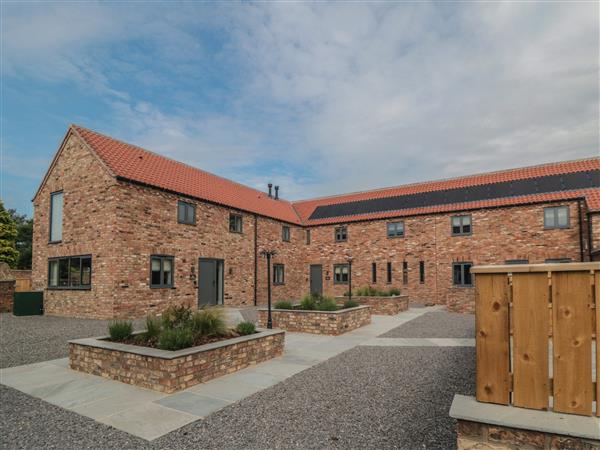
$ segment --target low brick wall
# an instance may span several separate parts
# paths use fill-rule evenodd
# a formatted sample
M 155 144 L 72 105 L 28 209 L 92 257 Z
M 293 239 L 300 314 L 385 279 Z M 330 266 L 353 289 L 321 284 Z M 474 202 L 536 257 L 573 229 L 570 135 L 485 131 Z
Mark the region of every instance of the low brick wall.
M 584 450 L 600 449 L 600 440 L 593 441 L 577 437 L 553 434 L 537 431 L 523 430 L 514 428 L 504 427 L 463 420 L 457 420 L 457 450 L 506 450 L 529 449 L 557 450 L 578 449 Z
M 70 369 L 92 374 L 162 392 L 170 393 L 190 387 L 270 359 L 283 354 L 285 332 L 277 330 L 261 330 L 255 334 L 176 351 L 169 351 L 111 342 L 100 338 L 79 339 L 69 342 Z
M 338 335 L 353 330 L 371 323 L 371 306 L 360 306 L 358 307 L 335 311 L 313 311 L 272 309 L 272 316 L 273 327 L 295 332 L 303 332 L 317 334 Z M 258 323 L 260 327 L 266 327 L 268 314 L 267 309 L 262 308 L 258 310 Z
M 409 300 L 407 295 L 389 296 L 388 297 L 382 296 L 354 296 L 353 294 L 352 299 L 363 305 L 367 305 L 371 307 L 371 313 L 378 315 L 395 315 L 408 309 L 409 305 Z M 342 304 L 348 300 L 348 296 L 335 297 L 338 304 Z
M 0 281 L 0 312 L 12 312 L 13 308 L 13 297 L 15 290 L 15 280 L 10 280 L 8 281 Z

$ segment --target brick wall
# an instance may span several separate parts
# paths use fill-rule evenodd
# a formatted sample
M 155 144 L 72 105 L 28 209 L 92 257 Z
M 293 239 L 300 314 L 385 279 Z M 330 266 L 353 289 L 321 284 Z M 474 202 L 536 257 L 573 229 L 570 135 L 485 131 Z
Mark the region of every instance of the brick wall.
M 15 280 L 11 280 L 7 281 L 0 281 L 0 312 L 12 312 L 13 308 L 13 297 L 15 290 Z
M 47 286 L 48 257 L 92 254 L 92 286 L 90 291 L 47 290 L 44 294 L 44 303 L 45 313 L 78 317 L 88 317 L 105 318 L 113 317 L 113 303 L 117 293 L 115 289 L 116 281 L 114 267 L 119 257 L 118 244 L 115 239 L 116 224 L 115 217 L 118 200 L 116 196 L 117 181 L 106 172 L 99 161 L 79 140 L 76 136 L 69 134 L 64 143 L 61 154 L 49 172 L 47 180 L 34 200 L 33 250 L 32 267 L 32 289 L 44 290 Z M 50 193 L 63 190 L 63 219 L 62 242 L 49 245 L 49 227 Z
M 337 296 L 347 291 L 347 284 L 340 285 L 333 282 L 333 264 L 344 263 L 347 254 L 353 255 L 352 282 L 355 287 L 370 285 L 380 289 L 397 287 L 413 301 L 427 303 L 446 304 L 454 310 L 465 311 L 472 310 L 474 291 L 473 287 L 458 287 L 453 285 L 452 274 L 452 263 L 462 261 L 478 264 L 502 264 L 509 259 L 528 259 L 530 263 L 541 263 L 550 258 L 571 258 L 575 261 L 580 261 L 580 247 L 578 209 L 577 201 L 569 202 L 486 209 L 471 211 L 473 232 L 467 236 L 452 236 L 450 223 L 452 214 L 443 214 L 411 217 L 391 220 L 403 220 L 405 225 L 405 237 L 387 238 L 385 220 L 348 224 L 348 241 L 340 243 L 334 242 L 333 225 L 312 228 L 311 236 L 312 242 L 306 251 L 306 264 L 323 264 L 324 293 Z M 564 205 L 569 205 L 571 227 L 567 229 L 543 230 L 543 210 L 545 206 Z M 402 269 L 403 260 L 408 263 L 408 284 L 403 284 Z M 388 262 L 392 262 L 392 282 L 388 284 L 386 280 L 386 267 Z M 425 262 L 425 283 L 420 283 L 419 261 Z M 377 282 L 373 284 L 371 276 L 371 265 L 374 261 L 377 265 Z
M 397 296 L 391 296 L 387 297 L 381 296 L 353 296 L 352 299 L 362 305 L 367 305 L 371 307 L 371 313 L 378 315 L 395 315 L 408 309 L 409 305 L 409 299 L 407 295 L 401 295 Z M 342 304 L 349 299 L 347 296 L 336 297 L 337 304 Z
M 273 327 L 294 332 L 303 332 L 315 334 L 338 335 L 353 330 L 371 323 L 371 311 L 369 306 L 361 306 L 359 307 L 336 311 L 315 311 L 293 310 L 272 310 L 272 317 Z M 267 327 L 268 311 L 264 309 L 260 309 L 258 316 L 258 323 L 260 327 Z
M 306 245 L 306 229 L 291 224 L 291 242 L 282 241 L 282 222 L 203 202 L 196 202 L 197 225 L 177 224 L 178 195 L 117 180 L 108 174 L 99 160 L 73 135 L 69 135 L 40 192 L 34 200 L 33 290 L 46 289 L 47 283 L 48 257 L 92 254 L 92 287 L 89 291 L 47 290 L 44 297 L 47 314 L 102 318 L 119 317 L 140 317 L 149 312 L 160 312 L 170 303 L 198 304 L 198 258 L 215 258 L 224 260 L 224 304 L 234 306 L 253 306 L 255 297 L 259 305 L 265 305 L 267 296 L 266 261 L 259 256 L 262 249 L 277 250 L 273 262 L 285 265 L 285 283 L 272 288 L 273 300 L 297 300 L 309 291 L 309 265 L 323 264 L 324 294 L 337 296 L 344 294 L 348 285 L 333 285 L 333 264 L 346 262 L 346 255 L 353 255 L 353 287 L 371 285 L 380 289 L 397 287 L 413 301 L 446 304 L 454 310 L 471 311 L 473 302 L 473 288 L 452 286 L 452 261 L 469 261 L 475 264 L 497 264 L 509 259 L 528 259 L 530 263 L 539 263 L 548 258 L 572 258 L 574 262 L 580 259 L 580 234 L 577 202 L 529 205 L 471 211 L 473 230 L 470 236 L 451 236 L 450 214 L 427 215 L 404 218 L 405 237 L 387 238 L 385 220 L 352 223 L 348 225 L 348 242 L 334 242 L 334 225 L 311 227 L 311 243 Z M 171 255 L 175 257 L 174 288 L 153 290 L 149 286 L 151 254 Z M 63 241 L 55 244 L 48 244 L 50 194 L 60 189 L 64 192 L 63 221 Z M 570 206 L 571 228 L 558 230 L 543 230 L 543 207 L 562 204 Z M 229 232 L 229 216 L 232 211 L 243 216 L 243 234 Z M 600 215 L 593 215 L 592 235 L 600 243 Z M 425 283 L 419 281 L 419 261 L 425 262 Z M 386 264 L 392 262 L 392 283 L 386 283 Z M 408 283 L 403 283 L 402 264 L 408 262 Z M 371 281 L 371 265 L 377 263 L 377 283 Z M 587 223 L 582 232 L 587 237 Z
M 591 450 L 600 448 L 600 441 L 591 441 L 575 437 L 551 434 L 535 431 L 517 429 L 461 420 L 457 424 L 457 450 L 509 450 L 528 449 L 551 450 L 571 450 L 576 449 Z
M 254 364 L 282 355 L 284 344 L 284 333 L 269 331 L 260 335 L 237 338 L 234 343 L 222 345 L 215 348 L 215 343 L 197 347 L 190 354 L 170 359 L 105 348 L 98 346 L 81 344 L 76 341 L 69 343 L 70 368 L 76 370 L 166 393 L 171 393 L 237 371 Z M 167 352 L 160 350 L 156 353 L 178 353 L 182 352 Z

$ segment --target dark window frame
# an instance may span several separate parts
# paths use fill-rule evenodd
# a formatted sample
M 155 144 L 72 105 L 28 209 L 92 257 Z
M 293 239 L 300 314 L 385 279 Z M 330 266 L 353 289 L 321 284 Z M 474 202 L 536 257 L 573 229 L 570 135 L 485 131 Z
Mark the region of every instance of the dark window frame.
M 453 286 L 458 287 L 474 287 L 473 278 L 473 274 L 470 273 L 470 270 L 474 263 L 467 261 L 462 261 L 460 262 L 456 262 L 452 263 L 452 270 Z M 470 283 L 465 283 L 465 267 L 468 266 L 469 271 Z M 460 279 L 458 283 L 455 276 L 455 267 L 460 266 Z
M 408 278 L 409 272 L 408 267 L 408 263 L 407 261 L 403 261 L 402 266 L 403 281 L 403 285 L 407 285 L 408 283 Z
M 281 263 L 275 263 L 277 264 L 273 264 L 273 284 L 276 285 L 284 285 L 285 283 L 285 265 Z M 281 280 L 278 280 L 277 277 L 278 270 L 281 270 Z
M 556 264 L 569 263 L 573 262 L 573 259 L 571 258 L 566 257 L 562 258 L 549 258 L 544 261 L 544 263 L 549 264 Z
M 291 230 L 289 226 L 283 225 L 282 228 L 282 241 L 285 242 L 290 242 L 291 240 Z
M 333 280 L 334 284 L 348 284 L 349 282 L 349 264 L 345 263 L 341 263 L 339 264 L 334 264 L 333 267 Z M 340 269 L 340 280 L 337 279 L 337 269 Z M 346 268 L 346 279 L 344 282 L 344 275 L 343 268 Z
M 529 264 L 529 260 L 527 259 L 508 259 L 506 260 L 505 261 L 505 265 L 518 265 Z
M 386 230 L 388 239 L 389 238 L 397 238 L 404 237 L 405 235 L 405 225 L 404 221 L 395 221 L 393 222 L 388 222 L 386 225 Z M 401 225 L 402 230 L 400 235 L 399 233 L 398 235 L 398 225 Z M 390 234 L 390 226 L 394 226 L 394 233 Z
M 196 225 L 196 204 L 182 200 L 178 200 L 177 211 L 177 220 L 179 224 Z M 182 206 L 184 209 L 184 216 L 182 220 L 180 217 L 180 210 Z M 188 216 L 188 211 L 191 209 L 193 212 L 191 222 Z
M 386 282 L 387 284 L 391 284 L 393 279 L 393 275 L 392 262 L 387 262 L 386 269 Z
M 425 282 L 425 262 L 423 261 L 419 261 L 419 278 L 420 284 L 424 284 Z
M 311 231 L 310 229 L 306 229 L 306 245 L 310 245 L 311 243 Z
M 150 270 L 149 287 L 152 289 L 170 289 L 174 288 L 175 284 L 175 257 L 170 255 L 154 254 L 150 256 Z M 153 284 L 152 279 L 152 263 L 153 259 L 160 259 L 160 280 L 161 280 L 159 284 Z M 171 260 L 171 283 L 167 284 L 163 283 L 164 273 L 164 260 Z
M 92 286 L 93 267 L 92 260 L 92 254 L 82 254 L 84 255 L 79 255 L 55 257 L 48 258 L 47 285 L 47 289 L 52 290 L 91 290 Z M 67 260 L 67 271 L 68 273 L 66 286 L 60 286 L 60 272 L 57 281 L 57 285 L 53 286 L 50 284 L 51 276 L 51 262 L 56 261 L 60 265 L 60 260 Z M 79 268 L 79 274 L 80 284 L 75 286 L 71 286 L 71 273 L 70 269 L 71 265 L 71 259 L 80 259 Z M 89 260 L 90 273 L 89 276 L 89 284 L 82 284 L 81 282 L 83 278 L 83 259 Z
M 468 236 L 473 234 L 473 222 L 471 214 L 461 214 L 459 215 L 455 215 L 451 216 L 451 230 L 452 236 Z M 460 218 L 460 232 L 455 232 L 453 223 L 455 218 Z M 467 232 L 464 231 L 465 224 L 464 221 L 465 217 L 469 219 L 468 227 L 469 225 L 469 231 Z
M 60 190 L 56 191 L 50 193 L 49 224 L 48 244 L 57 244 L 62 242 L 63 226 L 64 208 L 64 190 Z M 61 239 L 56 240 L 52 240 L 52 232 L 53 228 L 52 226 L 53 216 L 54 196 L 60 194 L 61 194 L 62 201 L 61 214 L 61 225 L 60 223 L 61 231 Z
M 335 242 L 347 242 L 348 238 L 348 234 L 347 225 L 342 225 L 344 226 L 340 226 L 334 227 L 334 238 Z
M 372 283 L 377 283 L 377 266 L 376 262 L 372 262 L 371 274 L 372 276 Z
M 234 213 L 230 213 L 229 220 L 229 232 L 234 233 L 243 234 L 243 216 L 240 214 Z M 239 224 L 239 230 L 237 229 L 238 222 Z
M 563 229 L 570 229 L 570 210 L 569 205 L 562 205 L 558 206 L 545 207 L 543 211 L 543 220 L 544 230 Z M 566 225 L 558 225 L 558 211 L 564 208 L 567 212 L 566 216 L 567 220 Z M 554 225 L 548 225 L 546 221 L 546 211 L 551 210 L 553 211 L 553 217 Z

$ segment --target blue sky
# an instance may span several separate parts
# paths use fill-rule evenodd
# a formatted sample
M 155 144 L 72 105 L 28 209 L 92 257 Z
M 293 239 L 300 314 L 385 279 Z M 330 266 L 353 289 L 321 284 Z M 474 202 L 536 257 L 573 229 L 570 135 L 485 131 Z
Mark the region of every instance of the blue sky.
M 599 90 L 598 86 L 599 14 L 597 2 L 533 3 L 312 3 L 6 2 L 2 4 L 2 159 L 0 193 L 7 206 L 31 215 L 31 199 L 70 122 L 86 126 L 263 190 L 269 180 L 279 185 L 284 198 L 299 199 L 554 161 L 599 155 Z

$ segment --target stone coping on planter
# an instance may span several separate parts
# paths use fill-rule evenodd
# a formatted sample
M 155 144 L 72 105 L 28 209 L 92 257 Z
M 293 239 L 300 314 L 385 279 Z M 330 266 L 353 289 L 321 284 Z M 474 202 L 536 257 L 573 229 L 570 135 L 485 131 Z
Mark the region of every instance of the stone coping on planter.
M 361 306 L 350 308 L 340 309 L 333 311 L 310 310 L 294 309 L 281 309 L 271 308 L 271 311 L 283 312 L 306 313 L 311 313 L 334 314 L 342 314 L 346 312 L 358 310 L 362 309 L 371 308 L 370 306 L 366 305 L 359 305 Z M 268 311 L 268 308 L 264 307 L 256 309 L 259 311 Z
M 594 417 L 535 410 L 495 404 L 477 402 L 474 397 L 456 394 L 454 398 L 450 410 L 450 416 L 454 419 L 506 427 L 540 432 L 555 435 L 561 435 L 600 441 L 600 418 Z
M 252 334 L 225 339 L 219 341 L 192 347 L 175 351 L 166 350 L 130 344 L 126 344 L 110 341 L 108 336 L 70 340 L 68 344 L 73 344 L 124 352 L 138 355 L 164 359 L 174 359 L 205 351 L 208 351 L 274 335 L 285 333 L 281 330 L 275 330 L 261 329 L 257 328 L 257 332 Z M 140 331 L 132 334 L 138 334 L 144 331 Z

